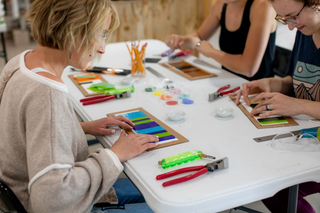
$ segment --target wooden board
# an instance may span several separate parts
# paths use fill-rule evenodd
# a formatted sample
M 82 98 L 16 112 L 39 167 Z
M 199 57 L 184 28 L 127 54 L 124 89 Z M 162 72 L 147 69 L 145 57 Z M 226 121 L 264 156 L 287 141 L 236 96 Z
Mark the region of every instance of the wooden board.
M 288 121 L 288 123 L 278 124 L 265 125 L 261 125 L 250 113 L 241 103 L 238 106 L 242 111 L 256 127 L 256 128 L 260 129 L 271 128 L 281 127 L 290 126 L 294 126 L 299 125 L 294 119 L 288 116 L 281 116 L 284 118 Z M 231 100 L 235 102 L 236 98 L 237 97 L 230 97 Z
M 74 77 L 76 75 L 81 75 L 81 73 L 79 74 L 80 73 L 76 74 L 68 75 L 68 76 L 73 82 L 82 93 L 85 97 L 92 96 L 100 94 L 103 94 L 101 93 L 88 93 L 81 84 L 80 86 L 79 83 Z M 97 75 L 102 82 L 109 82 L 107 81 L 100 75 L 98 74 L 94 74 Z
M 176 73 L 177 74 L 186 78 L 189 80 L 196 80 L 200 79 L 213 77 L 217 77 L 218 76 L 214 74 L 200 68 L 185 61 L 181 61 L 177 62 L 173 62 L 163 63 L 159 63 L 159 64 L 168 69 Z
M 128 113 L 136 111 L 140 111 L 147 115 L 148 117 L 149 118 L 163 128 L 169 133 L 174 136 L 177 140 L 163 143 L 159 142 L 157 147 L 150 149 L 146 150 L 148 151 L 165 147 L 178 144 L 181 143 L 188 142 L 189 140 L 165 124 L 142 108 L 135 108 L 133 109 L 107 114 L 108 117 L 112 117 L 118 114 Z M 131 130 L 124 130 L 128 133 L 126 134 L 137 134 L 137 133 Z
M 166 36 L 171 34 L 186 35 L 196 32 L 210 12 L 213 0 L 147 0 L 131 1 L 127 0 L 125 1 L 112 1 L 118 11 L 121 24 L 111 36 L 109 41 L 110 43 L 146 39 L 157 39 L 163 41 L 165 40 Z M 125 45 L 123 49 L 126 49 Z

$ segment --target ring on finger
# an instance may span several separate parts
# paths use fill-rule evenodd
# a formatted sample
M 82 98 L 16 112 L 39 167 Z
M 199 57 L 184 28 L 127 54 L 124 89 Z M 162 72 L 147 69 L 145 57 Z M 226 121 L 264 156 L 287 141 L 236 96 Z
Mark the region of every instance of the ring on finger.
M 268 106 L 270 105 L 266 105 L 266 111 L 271 111 L 270 107 Z
M 170 44 L 174 41 L 171 40 L 167 40 L 166 43 Z

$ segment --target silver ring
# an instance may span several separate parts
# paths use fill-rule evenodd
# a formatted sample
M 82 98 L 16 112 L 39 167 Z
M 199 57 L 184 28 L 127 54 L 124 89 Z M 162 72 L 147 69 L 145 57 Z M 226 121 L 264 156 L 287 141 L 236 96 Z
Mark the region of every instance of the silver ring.
M 173 41 L 172 40 L 168 40 L 168 41 L 165 42 L 169 44 L 173 43 Z
M 200 47 L 202 41 L 200 40 L 201 41 L 197 42 L 196 47 Z
M 267 104 L 266 106 L 266 110 L 269 111 L 271 110 Z

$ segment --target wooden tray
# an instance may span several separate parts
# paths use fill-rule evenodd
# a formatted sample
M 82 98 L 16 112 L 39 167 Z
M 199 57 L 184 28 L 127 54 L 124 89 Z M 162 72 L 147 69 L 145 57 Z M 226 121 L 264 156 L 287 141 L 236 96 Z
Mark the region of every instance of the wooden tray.
M 82 93 L 85 97 L 97 95 L 100 94 L 104 94 L 102 93 L 89 93 L 84 89 L 82 85 L 79 85 L 79 82 L 73 77 L 76 75 L 80 75 L 79 73 L 77 74 L 68 75 L 68 76 L 78 88 Z M 100 82 L 107 82 L 107 83 L 109 82 L 105 80 L 101 75 L 98 74 L 94 74 L 96 75 L 100 78 L 98 79 L 102 81 Z
M 177 74 L 182 76 L 188 79 L 189 80 L 194 80 L 206 78 L 214 77 L 218 76 L 214 74 L 200 68 L 185 61 L 180 61 L 178 62 L 173 62 L 163 63 L 159 63 L 159 64 L 168 69 L 176 73 Z
M 281 117 L 285 118 L 288 122 L 289 123 L 279 124 L 261 125 L 250 113 L 241 103 L 238 106 L 242 111 L 256 127 L 256 128 L 260 129 L 271 128 L 281 127 L 290 126 L 294 126 L 299 125 L 294 119 L 288 116 L 283 116 Z M 231 100 L 235 102 L 236 98 L 237 97 L 230 97 Z M 252 96 L 251 98 L 253 98 Z
M 135 108 L 133 109 L 127 110 L 119 112 L 116 112 L 108 114 L 106 115 L 109 117 L 116 116 L 114 115 L 119 114 L 126 113 L 136 111 L 141 111 L 147 115 L 150 119 L 154 121 L 172 135 L 179 140 L 163 143 L 159 142 L 158 146 L 147 150 L 148 151 L 165 147 L 182 143 L 190 141 L 188 139 L 184 137 L 180 134 L 152 115 L 142 108 Z M 128 133 L 126 134 L 136 134 L 134 131 L 130 130 L 124 130 Z

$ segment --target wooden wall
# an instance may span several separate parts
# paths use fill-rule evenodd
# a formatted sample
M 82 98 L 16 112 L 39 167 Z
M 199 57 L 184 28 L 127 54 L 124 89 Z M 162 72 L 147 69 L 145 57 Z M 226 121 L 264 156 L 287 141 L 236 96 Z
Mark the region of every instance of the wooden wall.
M 155 39 L 164 40 L 166 36 L 173 33 L 182 35 L 192 33 L 198 28 L 209 13 L 212 4 L 212 0 L 141 0 L 137 1 L 115 1 L 113 2 L 118 10 L 121 24 L 119 28 L 115 31 L 110 40 L 110 42 L 117 42 L 134 40 L 145 39 Z

